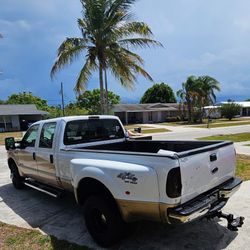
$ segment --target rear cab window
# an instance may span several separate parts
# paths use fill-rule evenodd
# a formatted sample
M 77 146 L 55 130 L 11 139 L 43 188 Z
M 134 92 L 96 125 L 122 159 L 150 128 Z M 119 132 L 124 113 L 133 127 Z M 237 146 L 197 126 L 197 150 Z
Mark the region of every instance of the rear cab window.
M 64 145 L 68 145 L 79 144 L 89 142 L 93 142 L 105 140 L 111 140 L 124 138 L 124 132 L 122 127 L 118 120 L 114 119 L 90 119 L 88 120 L 81 120 L 69 121 L 66 125 L 64 135 Z

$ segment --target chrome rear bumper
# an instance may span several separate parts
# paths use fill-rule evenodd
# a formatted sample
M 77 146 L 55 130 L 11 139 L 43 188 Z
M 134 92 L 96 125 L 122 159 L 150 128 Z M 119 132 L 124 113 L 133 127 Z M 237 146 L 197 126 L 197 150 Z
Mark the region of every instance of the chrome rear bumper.
M 240 187 L 242 180 L 238 178 L 233 178 L 219 186 L 214 189 L 209 191 L 182 205 L 177 207 L 168 209 L 168 219 L 171 224 L 178 224 L 190 222 L 194 220 L 214 213 L 221 210 L 227 203 L 229 197 L 237 191 Z

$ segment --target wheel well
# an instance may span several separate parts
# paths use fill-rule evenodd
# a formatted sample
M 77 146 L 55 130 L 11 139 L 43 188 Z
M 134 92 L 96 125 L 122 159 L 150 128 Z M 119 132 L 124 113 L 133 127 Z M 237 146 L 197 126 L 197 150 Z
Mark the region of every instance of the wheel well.
M 77 195 L 78 203 L 82 205 L 83 205 L 87 198 L 92 195 L 103 195 L 103 196 L 116 204 L 115 200 L 113 196 L 109 190 L 104 184 L 97 180 L 92 178 L 85 178 L 80 181 L 80 182 L 77 189 Z

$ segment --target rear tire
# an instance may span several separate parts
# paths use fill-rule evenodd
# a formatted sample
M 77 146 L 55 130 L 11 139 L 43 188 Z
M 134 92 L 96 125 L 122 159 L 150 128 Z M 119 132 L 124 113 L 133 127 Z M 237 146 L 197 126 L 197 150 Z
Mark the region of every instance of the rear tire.
M 12 163 L 10 164 L 11 178 L 13 186 L 17 189 L 22 189 L 24 186 L 24 178 L 20 176 L 17 166 L 16 167 L 15 163 Z
M 88 230 L 90 234 L 97 244 L 103 247 L 108 247 L 113 245 L 118 242 L 124 237 L 125 233 L 125 229 L 126 225 L 124 221 L 123 221 L 114 201 L 110 201 L 110 199 L 107 199 L 101 196 L 90 196 L 86 201 L 84 205 L 84 212 L 85 222 Z

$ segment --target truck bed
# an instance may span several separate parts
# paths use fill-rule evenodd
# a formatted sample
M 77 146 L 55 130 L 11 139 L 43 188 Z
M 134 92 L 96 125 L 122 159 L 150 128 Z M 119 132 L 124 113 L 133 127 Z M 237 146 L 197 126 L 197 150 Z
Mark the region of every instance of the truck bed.
M 203 152 L 201 151 L 206 151 L 222 147 L 229 144 L 232 144 L 232 142 L 224 141 L 163 141 L 141 140 L 127 140 L 127 141 L 116 143 L 111 143 L 99 145 L 84 147 L 78 148 L 81 149 L 99 150 L 112 151 L 137 152 L 140 153 L 153 153 L 157 154 L 160 150 L 164 150 L 174 152 L 181 156 L 193 154 Z

